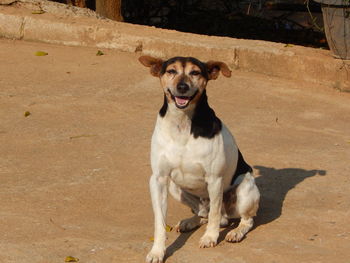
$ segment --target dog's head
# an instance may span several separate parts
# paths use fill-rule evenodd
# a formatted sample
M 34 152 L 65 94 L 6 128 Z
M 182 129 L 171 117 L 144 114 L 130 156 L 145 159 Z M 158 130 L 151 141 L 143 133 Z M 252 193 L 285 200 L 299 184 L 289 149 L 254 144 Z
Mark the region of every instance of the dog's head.
M 160 59 L 148 56 L 142 56 L 138 59 L 144 66 L 149 67 L 152 75 L 160 78 L 161 84 L 167 99 L 168 103 L 174 103 L 178 109 L 185 109 L 191 105 L 195 105 L 204 91 L 209 80 L 213 80 L 218 77 L 220 72 L 226 77 L 231 77 L 231 71 L 225 63 L 218 61 L 210 61 L 204 63 L 195 58 L 189 57 L 174 57 L 164 61 Z

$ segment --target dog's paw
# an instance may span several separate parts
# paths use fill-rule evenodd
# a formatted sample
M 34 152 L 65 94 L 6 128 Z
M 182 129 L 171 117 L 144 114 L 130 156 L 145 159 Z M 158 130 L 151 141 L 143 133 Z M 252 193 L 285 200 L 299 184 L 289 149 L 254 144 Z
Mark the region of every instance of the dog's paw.
M 218 238 L 217 236 L 215 237 L 212 236 L 207 234 L 204 234 L 200 240 L 199 245 L 200 248 L 204 248 L 215 247 L 217 243 L 217 238 Z
M 245 219 L 241 219 L 241 221 L 237 228 L 236 228 L 232 230 L 226 235 L 225 240 L 229 242 L 240 242 L 248 232 L 253 226 L 253 220 L 252 218 L 249 218 Z
M 201 218 L 200 218 L 197 216 L 193 216 L 193 217 L 182 220 L 175 226 L 175 230 L 178 232 L 188 232 L 200 226 L 201 224 Z
M 148 254 L 146 258 L 146 263 L 162 263 L 163 261 L 164 255 L 164 251 L 153 250 L 153 248 Z
M 245 235 L 244 231 L 240 230 L 242 229 L 237 228 L 232 230 L 226 235 L 225 240 L 228 242 L 239 242 L 243 239 Z

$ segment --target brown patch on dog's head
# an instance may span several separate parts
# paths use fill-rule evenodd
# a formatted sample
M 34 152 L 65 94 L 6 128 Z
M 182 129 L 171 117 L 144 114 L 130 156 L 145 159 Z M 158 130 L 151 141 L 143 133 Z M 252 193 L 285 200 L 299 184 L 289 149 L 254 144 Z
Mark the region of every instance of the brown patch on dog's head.
M 160 76 L 161 84 L 166 95 L 169 103 L 174 102 L 177 108 L 184 109 L 191 105 L 195 105 L 201 95 L 206 87 L 207 82 L 208 78 L 207 70 L 205 64 L 198 60 L 194 58 L 190 57 L 174 57 L 164 62 L 163 65 Z
M 151 73 L 152 75 L 160 78 L 162 88 L 166 96 L 168 103 L 175 103 L 176 107 L 180 109 L 184 109 L 191 105 L 195 105 L 206 87 L 208 81 L 216 79 L 221 71 L 224 76 L 229 77 L 231 76 L 231 72 L 225 63 L 217 61 L 211 61 L 204 63 L 193 57 L 173 57 L 166 61 L 148 56 L 143 56 L 138 59 L 145 66 L 151 68 Z

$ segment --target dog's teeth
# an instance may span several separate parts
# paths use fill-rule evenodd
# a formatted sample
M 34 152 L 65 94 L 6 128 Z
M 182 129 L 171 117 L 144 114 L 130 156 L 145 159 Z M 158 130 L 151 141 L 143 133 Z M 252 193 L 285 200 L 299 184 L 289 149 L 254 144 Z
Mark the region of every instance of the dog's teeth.
M 182 106 L 187 104 L 189 100 L 190 99 L 178 98 L 180 97 L 175 97 L 176 102 L 177 104 Z

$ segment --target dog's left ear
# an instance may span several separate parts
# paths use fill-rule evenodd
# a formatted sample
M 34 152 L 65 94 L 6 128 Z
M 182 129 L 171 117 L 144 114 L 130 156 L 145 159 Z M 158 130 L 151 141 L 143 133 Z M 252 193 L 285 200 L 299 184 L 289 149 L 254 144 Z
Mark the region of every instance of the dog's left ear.
M 149 56 L 142 56 L 138 58 L 141 63 L 142 64 L 147 67 L 150 67 L 150 71 L 151 75 L 156 76 L 154 77 L 158 77 L 160 76 L 160 72 L 162 68 L 163 60 Z
M 219 74 L 220 71 L 224 77 L 231 77 L 231 71 L 227 65 L 223 62 L 217 61 L 208 61 L 206 64 L 206 68 L 207 66 L 209 80 L 214 80 L 218 78 Z

